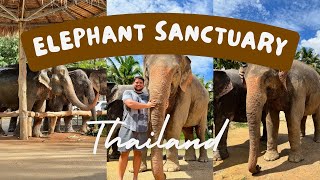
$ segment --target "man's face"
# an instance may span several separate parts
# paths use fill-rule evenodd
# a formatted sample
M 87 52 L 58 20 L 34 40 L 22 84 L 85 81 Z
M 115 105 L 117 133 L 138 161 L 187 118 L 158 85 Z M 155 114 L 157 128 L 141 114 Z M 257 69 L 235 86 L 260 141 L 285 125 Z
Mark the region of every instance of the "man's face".
M 133 85 L 135 90 L 137 91 L 141 91 L 144 87 L 144 82 L 140 79 L 137 78 L 134 82 Z

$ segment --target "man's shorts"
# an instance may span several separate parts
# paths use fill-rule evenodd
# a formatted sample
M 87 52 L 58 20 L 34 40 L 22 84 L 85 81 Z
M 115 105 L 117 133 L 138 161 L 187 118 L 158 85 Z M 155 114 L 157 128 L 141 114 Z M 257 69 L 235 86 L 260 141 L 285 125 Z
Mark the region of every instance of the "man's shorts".
M 147 132 L 136 132 L 129 129 L 123 126 L 122 125 L 119 131 L 118 137 L 122 138 L 121 139 L 121 144 L 122 144 L 128 141 L 133 138 L 139 141 L 139 146 L 143 144 L 147 141 L 148 137 Z M 141 149 L 137 149 L 135 145 L 129 149 L 126 148 L 126 146 L 120 147 L 118 147 L 118 151 L 120 152 L 124 152 L 132 150 L 137 150 L 142 151 L 146 149 L 146 147 L 144 147 Z

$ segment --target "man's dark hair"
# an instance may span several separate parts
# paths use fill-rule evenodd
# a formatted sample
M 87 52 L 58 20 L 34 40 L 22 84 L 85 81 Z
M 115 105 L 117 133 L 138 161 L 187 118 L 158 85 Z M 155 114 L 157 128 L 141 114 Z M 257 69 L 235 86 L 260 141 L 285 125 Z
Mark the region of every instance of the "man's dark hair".
M 144 78 L 141 76 L 139 75 L 134 77 L 134 81 L 137 79 L 139 79 L 143 81 L 144 83 Z

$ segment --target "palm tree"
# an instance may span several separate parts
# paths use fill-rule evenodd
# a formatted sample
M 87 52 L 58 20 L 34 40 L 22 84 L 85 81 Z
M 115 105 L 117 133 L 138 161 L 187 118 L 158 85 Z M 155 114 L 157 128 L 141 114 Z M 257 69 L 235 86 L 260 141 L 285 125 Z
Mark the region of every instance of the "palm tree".
M 239 69 L 241 64 L 241 63 L 234 60 L 223 59 L 221 58 L 213 58 L 214 62 L 214 68 L 217 69 L 223 69 L 221 68 L 228 69 Z
M 315 53 L 314 50 L 315 49 L 303 47 L 298 51 L 297 51 L 295 55 L 295 59 L 298 59 L 311 66 L 316 69 L 316 70 L 320 75 L 320 58 L 319 54 Z
M 110 70 L 108 70 L 108 71 L 113 78 L 114 82 L 115 82 L 118 84 L 122 84 L 122 85 L 126 84 L 130 84 L 133 82 L 134 76 L 138 75 L 142 75 L 142 72 L 140 67 L 139 62 L 134 59 L 133 56 L 128 56 L 120 57 L 122 56 L 117 56 L 114 58 L 114 62 L 111 58 L 107 58 L 107 59 L 110 64 Z M 117 67 L 115 62 L 119 63 L 119 67 Z

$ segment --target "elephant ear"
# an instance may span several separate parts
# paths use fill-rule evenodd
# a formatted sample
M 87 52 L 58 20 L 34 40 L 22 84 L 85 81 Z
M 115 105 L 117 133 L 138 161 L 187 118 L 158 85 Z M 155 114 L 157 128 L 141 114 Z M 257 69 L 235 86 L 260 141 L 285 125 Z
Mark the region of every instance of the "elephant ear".
M 228 93 L 233 89 L 233 86 L 230 78 L 225 71 L 215 70 L 214 71 L 214 95 L 215 99 L 218 99 Z
M 52 76 L 52 70 L 50 67 L 49 69 L 45 69 L 40 71 L 39 72 L 37 76 L 34 78 L 37 78 L 38 81 L 49 89 L 52 90 L 50 77 Z
M 98 75 L 95 73 L 91 73 L 89 79 L 91 82 L 93 87 L 96 92 L 100 92 L 100 84 Z
M 148 89 L 149 81 L 149 77 L 148 66 L 146 60 L 147 56 L 145 54 L 144 59 L 144 64 L 143 62 L 144 66 L 144 71 L 143 69 L 144 73 L 143 72 L 144 75 L 144 84 L 146 88 L 147 89 Z
M 280 81 L 283 85 L 286 90 L 287 90 L 286 81 L 288 73 L 288 71 L 279 71 L 278 74 Z
M 191 83 L 193 78 L 191 68 L 191 60 L 186 56 L 183 57 L 183 58 L 185 62 L 184 65 L 184 67 L 182 69 L 181 79 L 180 83 L 180 87 L 183 92 L 185 92 L 187 88 Z

